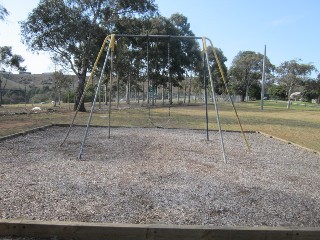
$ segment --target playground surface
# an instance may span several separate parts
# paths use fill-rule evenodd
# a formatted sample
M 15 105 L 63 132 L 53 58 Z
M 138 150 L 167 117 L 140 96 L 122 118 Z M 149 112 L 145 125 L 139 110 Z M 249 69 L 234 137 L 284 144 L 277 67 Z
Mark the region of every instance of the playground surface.
M 0 198 L 0 215 L 2 219 L 24 219 L 48 221 L 73 221 L 86 222 L 160 224 L 235 226 L 283 226 L 320 227 L 320 192 L 319 155 L 293 145 L 256 133 L 246 133 L 251 149 L 249 153 L 239 132 L 223 132 L 228 164 L 223 162 L 218 131 L 210 131 L 210 141 L 206 140 L 205 131 L 180 129 L 136 128 L 111 128 L 111 138 L 108 140 L 108 128 L 96 127 L 90 128 L 82 160 L 77 159 L 84 127 L 73 127 L 69 137 L 62 147 L 59 146 L 66 133 L 67 128 L 54 126 L 36 132 L 0 141 L 0 177 L 1 181 Z

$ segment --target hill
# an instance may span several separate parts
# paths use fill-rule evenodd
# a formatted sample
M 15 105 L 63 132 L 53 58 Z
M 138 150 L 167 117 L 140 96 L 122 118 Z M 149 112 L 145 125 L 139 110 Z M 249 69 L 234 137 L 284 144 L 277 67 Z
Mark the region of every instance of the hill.
M 25 89 L 26 86 L 23 84 L 18 83 L 14 81 L 4 77 L 1 77 L 2 84 L 1 86 L 2 90 L 3 88 L 6 89 Z M 29 89 L 29 87 L 26 88 Z
M 7 81 L 6 89 L 24 89 L 26 85 L 27 89 L 35 88 L 41 88 L 45 86 L 53 87 L 54 83 L 53 77 L 53 73 L 34 74 L 26 73 L 14 74 L 7 72 L 1 72 L 0 75 L 3 84 Z M 77 82 L 77 77 L 74 75 L 66 75 L 68 76 L 73 80 L 73 84 L 74 86 Z

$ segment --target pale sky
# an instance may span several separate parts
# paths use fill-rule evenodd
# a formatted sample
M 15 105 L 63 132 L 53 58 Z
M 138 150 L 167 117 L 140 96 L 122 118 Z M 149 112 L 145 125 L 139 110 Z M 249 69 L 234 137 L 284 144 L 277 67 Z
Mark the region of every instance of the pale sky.
M 262 53 L 266 44 L 267 48 L 267 55 L 272 63 L 277 66 L 282 62 L 294 59 L 301 59 L 303 63 L 313 63 L 320 71 L 320 35 L 319 31 L 320 17 L 320 0 L 214 0 L 156 0 L 161 14 L 167 17 L 174 13 L 178 12 L 186 16 L 191 25 L 191 30 L 198 36 L 205 36 L 211 39 L 216 47 L 220 48 L 228 59 L 227 66 L 230 66 L 233 59 L 239 52 L 249 50 Z M 27 18 L 29 12 L 38 5 L 39 0 L 0 0 L 0 2 L 10 13 L 5 22 L 0 22 L 0 46 L 13 46 L 13 52 L 22 55 L 25 59 L 25 65 L 27 65 L 27 71 L 34 73 L 40 73 L 53 71 L 54 67 L 46 54 L 36 55 L 27 51 L 25 46 L 20 42 L 20 28 L 18 22 Z

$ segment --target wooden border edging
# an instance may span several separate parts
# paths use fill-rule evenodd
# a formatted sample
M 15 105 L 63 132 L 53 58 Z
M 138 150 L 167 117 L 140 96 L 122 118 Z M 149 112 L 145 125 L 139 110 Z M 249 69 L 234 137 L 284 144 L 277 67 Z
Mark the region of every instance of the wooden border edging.
M 15 137 L 27 135 L 27 134 L 32 133 L 39 131 L 41 131 L 45 129 L 53 126 L 51 123 L 50 125 L 46 125 L 39 127 L 31 129 L 21 132 L 16 133 L 9 135 L 1 137 L 0 138 L 0 142 L 4 140 L 15 138 Z
M 71 125 L 69 124 L 61 124 L 57 123 L 59 124 L 51 124 L 31 129 L 21 132 L 5 136 L 0 137 L 0 142 L 4 140 L 11 139 L 19 136 L 23 136 L 27 134 L 36 132 L 37 131 L 41 131 L 47 128 L 56 126 L 59 127 L 68 127 Z M 260 131 L 243 131 L 246 133 L 258 133 L 263 135 L 269 138 L 273 138 L 286 143 L 291 144 L 300 148 L 316 154 L 320 155 L 320 152 L 300 145 L 271 135 Z M 223 130 L 223 132 L 239 132 L 241 131 L 233 130 Z M 111 127 L 114 128 L 131 128 L 133 127 L 113 126 Z M 90 127 L 97 127 L 106 128 L 109 126 L 105 126 L 93 125 Z M 186 130 L 191 130 L 200 131 L 204 129 L 183 129 Z M 75 126 L 80 127 L 84 127 L 87 125 L 81 124 L 79 125 L 73 125 Z M 143 128 L 149 128 L 147 127 L 140 127 Z M 180 129 L 178 128 L 171 128 L 174 129 Z M 212 131 L 217 131 L 215 130 L 209 130 Z
M 273 136 L 269 134 L 259 131 L 256 132 L 260 134 L 261 134 L 269 138 L 273 138 L 280 141 L 285 142 L 285 143 L 293 145 L 297 147 L 308 151 L 312 153 L 320 155 L 320 152 L 317 151 L 306 147 L 300 145 L 289 141 L 287 140 L 282 139 L 278 137 Z M 319 238 L 320 240 L 320 235 Z
M 226 240 L 307 240 L 320 239 L 320 228 L 306 228 L 284 227 L 222 227 L 191 225 L 168 225 L 146 224 L 121 224 L 70 222 L 54 222 L 26 220 L 0 220 L 0 237 L 23 237 L 50 238 L 62 240 L 71 239 L 75 239 L 79 240 L 86 239 L 109 239 L 115 240 L 120 239 L 122 240 L 133 239 L 137 240 L 142 239 L 148 240 L 161 239 L 203 239 Z

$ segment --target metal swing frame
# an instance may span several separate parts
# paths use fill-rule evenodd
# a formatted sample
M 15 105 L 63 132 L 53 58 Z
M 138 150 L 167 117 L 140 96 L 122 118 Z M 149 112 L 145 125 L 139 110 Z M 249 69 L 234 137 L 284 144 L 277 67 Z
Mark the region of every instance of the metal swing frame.
M 142 35 L 120 34 L 111 34 L 106 37 L 102 45 L 86 85 L 78 106 L 75 113 L 72 121 L 65 137 L 60 146 L 64 144 L 69 135 L 80 107 L 84 99 L 85 94 L 88 88 L 88 83 L 92 79 L 98 63 L 104 50 L 106 46 L 107 41 L 109 41 L 109 45 L 99 80 L 97 85 L 93 102 L 83 138 L 81 144 L 78 159 L 81 160 L 83 153 L 86 140 L 96 102 L 97 97 L 101 86 L 103 75 L 108 60 L 109 52 L 111 52 L 110 61 L 110 79 L 109 83 L 112 87 L 112 80 L 114 49 L 116 38 L 126 37 L 145 38 L 158 38 L 189 39 L 202 40 L 203 52 L 204 69 L 204 73 L 205 73 L 205 63 L 207 66 L 207 70 L 210 82 L 211 89 L 212 95 L 212 100 L 214 104 L 220 138 L 221 149 L 222 153 L 223 161 L 227 163 L 223 138 L 221 127 L 219 114 L 216 96 L 213 81 L 212 74 L 210 70 L 209 59 L 208 54 L 207 41 L 209 41 L 211 46 L 223 80 L 225 88 L 230 100 L 237 118 L 241 131 L 244 140 L 249 151 L 250 151 L 250 147 L 244 132 L 232 98 L 228 89 L 227 83 L 217 54 L 211 40 L 207 37 L 185 36 L 159 35 L 148 35 L 150 34 Z M 109 96 L 108 125 L 108 139 L 111 135 L 110 131 L 111 127 L 111 103 L 112 89 L 111 86 L 109 92 Z M 206 128 L 207 140 L 209 140 L 208 115 L 208 108 L 207 93 L 205 94 L 206 114 Z M 205 90 L 207 92 L 206 85 L 206 73 L 204 74 Z M 147 75 L 149 70 L 147 65 Z

